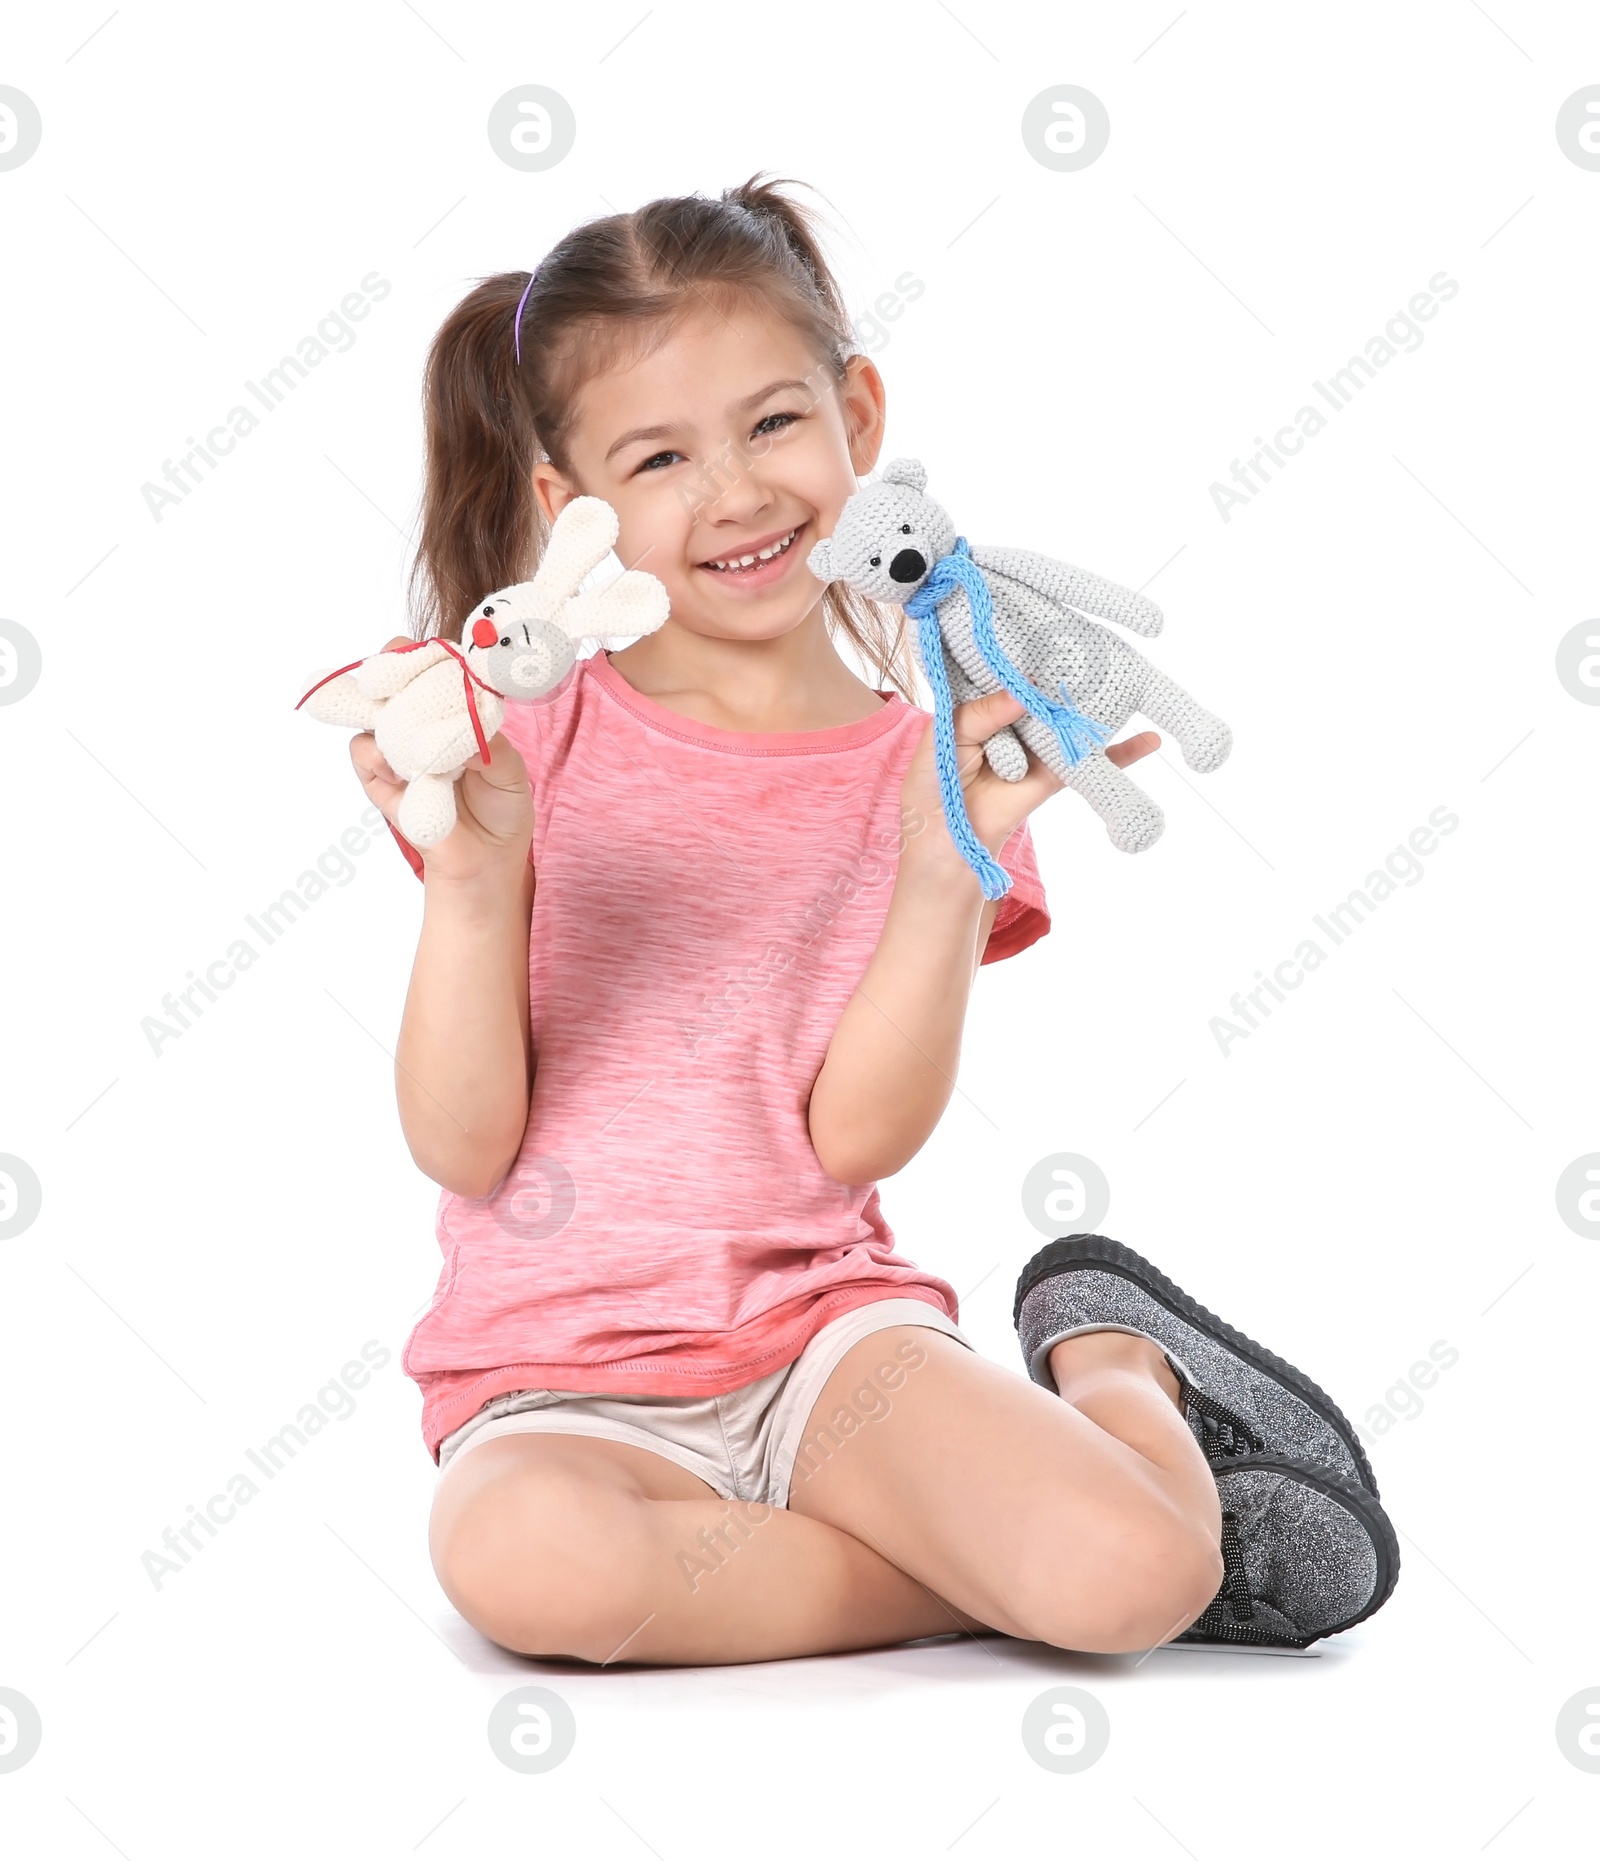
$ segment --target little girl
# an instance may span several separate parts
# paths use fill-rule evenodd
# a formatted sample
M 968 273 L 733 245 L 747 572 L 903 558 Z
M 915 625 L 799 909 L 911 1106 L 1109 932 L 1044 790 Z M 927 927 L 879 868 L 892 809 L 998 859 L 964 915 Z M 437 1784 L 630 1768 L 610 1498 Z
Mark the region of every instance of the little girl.
M 972 829 L 1015 882 L 990 903 L 944 827 L 928 713 L 918 707 L 902 615 L 815 580 L 805 560 L 881 453 L 885 397 L 800 205 L 759 176 L 717 198 L 667 198 L 577 227 L 529 273 L 486 278 L 448 316 L 428 357 L 420 631 L 458 640 L 481 595 L 531 576 L 550 522 L 575 495 L 603 497 L 619 513 L 618 557 L 666 584 L 672 613 L 658 633 L 578 661 L 546 699 L 507 707 L 502 731 L 460 780 L 458 826 L 413 863 L 425 885 L 423 923 L 397 1051 L 398 1110 L 416 1164 L 440 1185 L 441 1281 L 403 1352 L 438 1475 L 429 1544 L 440 1583 L 463 1617 L 508 1650 L 592 1662 L 727 1664 L 996 1631 L 1087 1652 L 1145 1649 L 1172 1637 L 1301 1645 L 1371 1614 L 1393 1587 L 1396 1549 L 1353 1430 L 1317 1386 L 1198 1306 L 1135 1254 L 1098 1235 L 1055 1240 L 1022 1271 L 1016 1313 L 1026 1378 L 983 1359 L 961 1329 L 952 1285 L 897 1253 L 874 1186 L 921 1150 L 948 1104 L 976 967 L 1020 953 L 1051 928 L 1025 818 L 1061 785 L 1042 764 L 1011 785 L 987 768 L 980 744 L 1023 709 L 1005 692 L 958 706 L 954 725 Z M 401 789 L 368 732 L 351 749 L 367 793 L 393 825 Z M 888 683 L 868 686 L 835 650 L 841 633 Z M 1148 732 L 1108 751 L 1123 766 L 1159 746 Z

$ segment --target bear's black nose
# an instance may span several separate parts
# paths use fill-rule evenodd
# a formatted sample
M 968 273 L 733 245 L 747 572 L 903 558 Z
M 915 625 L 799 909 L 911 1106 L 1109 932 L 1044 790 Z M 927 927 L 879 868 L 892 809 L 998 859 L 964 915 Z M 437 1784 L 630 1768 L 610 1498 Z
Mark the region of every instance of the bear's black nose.
M 927 566 L 924 556 L 919 552 L 910 548 L 900 550 L 893 558 L 889 567 L 891 579 L 897 583 L 905 584 L 917 581 L 925 574 Z

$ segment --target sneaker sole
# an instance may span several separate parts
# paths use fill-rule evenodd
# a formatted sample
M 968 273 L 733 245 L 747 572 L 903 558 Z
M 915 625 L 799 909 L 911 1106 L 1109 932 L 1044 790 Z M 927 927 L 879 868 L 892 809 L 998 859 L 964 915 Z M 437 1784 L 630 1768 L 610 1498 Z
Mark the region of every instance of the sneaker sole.
M 1378 1498 L 1378 1486 L 1355 1430 L 1331 1397 L 1303 1373 L 1202 1306 L 1135 1251 L 1101 1234 L 1064 1236 L 1046 1245 L 1023 1270 L 1014 1299 L 1013 1326 L 1019 1327 L 1023 1301 L 1034 1286 L 1071 1268 L 1090 1266 L 1125 1279 L 1184 1321 L 1296 1396 L 1336 1434 L 1348 1450 L 1368 1493 Z

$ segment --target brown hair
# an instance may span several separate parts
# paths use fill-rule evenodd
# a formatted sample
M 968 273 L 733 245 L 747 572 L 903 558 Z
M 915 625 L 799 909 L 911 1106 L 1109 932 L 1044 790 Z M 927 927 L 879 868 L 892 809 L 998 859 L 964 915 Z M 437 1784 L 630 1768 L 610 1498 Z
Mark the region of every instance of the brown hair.
M 415 637 L 458 639 L 465 619 L 483 594 L 532 577 L 549 529 L 533 494 L 531 472 L 542 453 L 564 473 L 573 399 L 584 377 L 664 334 L 685 314 L 708 304 L 720 312 L 742 296 L 762 299 L 804 334 L 833 383 L 843 383 L 855 336 L 840 291 L 821 254 L 811 214 L 758 174 L 714 199 L 697 195 L 666 197 L 574 227 L 529 273 L 505 272 L 482 279 L 448 316 L 431 345 L 423 380 L 426 464 L 419 544 L 409 580 Z M 825 622 L 848 636 L 862 656 L 910 702 L 918 702 L 903 613 L 833 583 L 824 595 Z

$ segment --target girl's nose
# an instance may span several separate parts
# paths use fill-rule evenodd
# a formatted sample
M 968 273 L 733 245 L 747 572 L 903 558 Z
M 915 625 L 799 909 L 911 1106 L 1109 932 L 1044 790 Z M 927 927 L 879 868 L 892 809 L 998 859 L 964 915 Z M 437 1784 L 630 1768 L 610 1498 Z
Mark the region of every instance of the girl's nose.
M 494 622 L 486 617 L 480 617 L 473 623 L 472 634 L 473 643 L 480 648 L 487 648 L 494 645 L 498 637 L 498 631 Z

